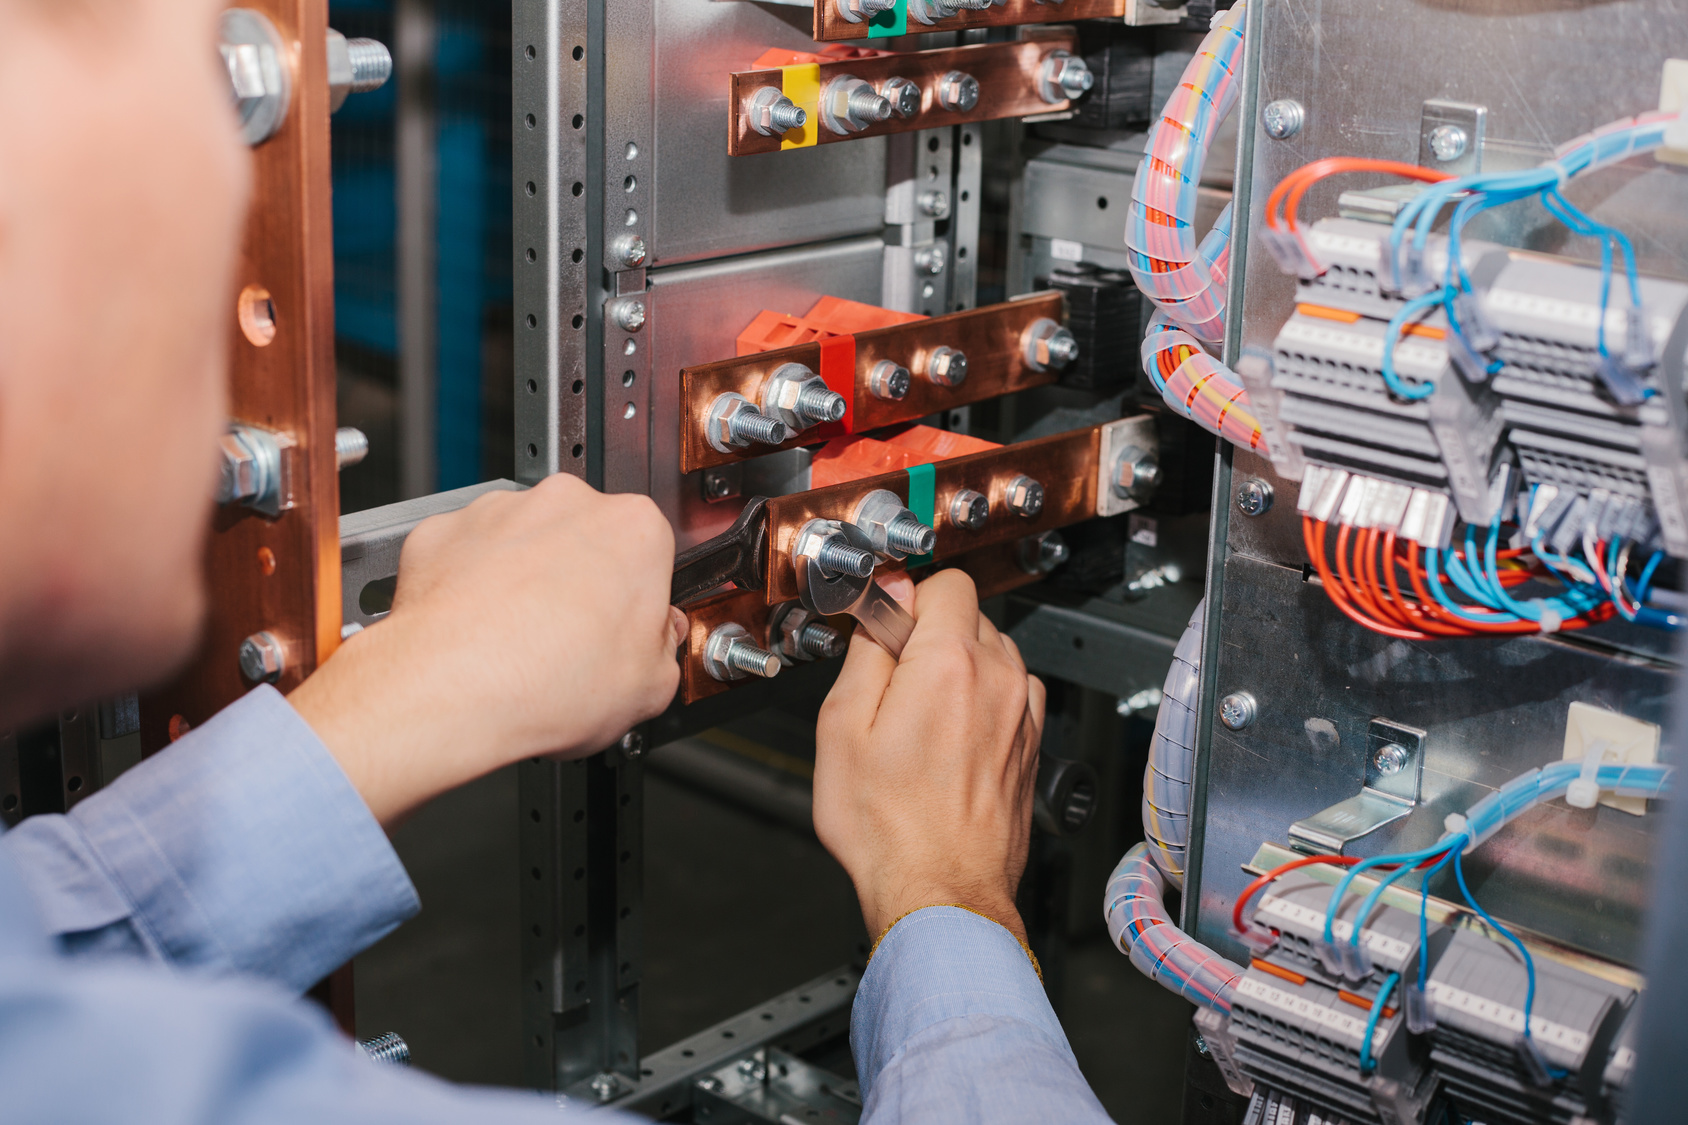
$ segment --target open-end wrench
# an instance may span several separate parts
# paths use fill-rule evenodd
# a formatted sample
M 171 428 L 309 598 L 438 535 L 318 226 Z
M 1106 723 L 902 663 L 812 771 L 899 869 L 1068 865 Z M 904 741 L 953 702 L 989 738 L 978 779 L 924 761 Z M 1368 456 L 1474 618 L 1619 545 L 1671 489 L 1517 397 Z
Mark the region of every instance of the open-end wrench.
M 861 623 L 865 631 L 894 657 L 900 657 L 914 628 L 914 618 L 895 601 L 874 578 L 875 556 L 871 537 L 852 523 L 816 518 L 799 530 L 792 553 L 800 599 L 805 608 L 821 617 L 848 613 Z
M 747 589 L 763 589 L 767 556 L 767 498 L 754 496 L 745 506 L 731 527 L 723 533 L 683 551 L 676 556 L 671 587 L 671 605 L 682 605 L 729 582 Z

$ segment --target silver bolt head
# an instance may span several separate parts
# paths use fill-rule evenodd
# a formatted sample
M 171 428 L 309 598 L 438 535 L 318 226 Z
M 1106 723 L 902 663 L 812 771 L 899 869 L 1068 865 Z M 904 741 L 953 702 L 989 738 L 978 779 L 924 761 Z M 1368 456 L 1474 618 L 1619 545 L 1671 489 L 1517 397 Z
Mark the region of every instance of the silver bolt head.
M 1220 702 L 1219 716 L 1223 725 L 1233 731 L 1245 729 L 1256 720 L 1258 713 L 1258 705 L 1254 697 L 1248 692 L 1234 692 L 1224 697 Z
M 1028 327 L 1024 335 L 1022 353 L 1027 366 L 1038 372 L 1063 369 L 1078 357 L 1079 349 L 1076 339 L 1069 330 L 1049 318 L 1040 318 Z
M 819 107 L 822 124 L 835 135 L 846 135 L 862 131 L 870 125 L 886 119 L 891 115 L 892 108 L 888 100 L 880 96 L 870 83 L 850 75 L 841 75 L 834 78 L 823 87 L 819 99 Z
M 777 656 L 760 648 L 745 627 L 736 623 L 729 623 L 717 627 L 706 640 L 703 656 L 705 671 L 717 681 L 726 682 L 741 680 L 753 675 L 763 678 L 773 678 L 782 666 Z M 734 662 L 735 650 L 756 656 L 756 670 L 752 672 Z
M 770 612 L 768 632 L 769 640 L 785 665 L 791 666 L 800 661 L 810 661 L 815 658 L 804 649 L 799 641 L 802 630 L 810 621 L 820 620 L 798 601 L 789 601 L 776 606 Z
M 1305 109 L 1299 102 L 1288 98 L 1276 100 L 1267 104 L 1262 111 L 1262 122 L 1268 135 L 1274 139 L 1283 140 L 1292 137 L 1301 131 L 1305 123 Z
M 1464 128 L 1457 125 L 1443 124 L 1432 129 L 1428 138 L 1429 146 L 1434 157 L 1440 162 L 1449 162 L 1457 160 L 1466 154 L 1469 144 L 1469 136 Z
M 265 631 L 248 636 L 241 644 L 238 656 L 241 672 L 249 680 L 256 683 L 276 683 L 285 669 L 285 651 L 280 641 L 271 633 Z
M 625 331 L 631 333 L 638 332 L 646 323 L 647 313 L 645 301 L 639 297 L 619 297 L 609 302 L 608 311 L 611 321 Z
M 912 118 L 920 112 L 922 101 L 922 91 L 918 84 L 907 78 L 898 76 L 888 79 L 879 86 L 879 93 L 889 104 L 893 113 L 898 117 L 905 120 Z
M 1406 748 L 1396 743 L 1389 743 L 1379 748 L 1373 755 L 1373 766 L 1382 776 L 1391 776 L 1401 772 L 1406 766 L 1410 755 Z
M 897 494 L 885 489 L 877 489 L 864 496 L 858 503 L 849 521 L 867 535 L 876 554 L 895 560 L 907 558 L 907 553 L 889 543 L 889 527 L 901 519 L 920 521 Z
M 921 193 L 917 200 L 917 205 L 922 214 L 933 219 L 942 219 L 948 217 L 950 213 L 950 199 L 946 192 L 939 190 L 929 190 Z
M 260 476 L 261 472 L 255 452 L 249 448 L 238 431 L 229 431 L 220 436 L 219 445 L 222 461 L 216 498 L 219 505 L 256 498 L 261 486 Z
M 1016 475 L 1008 484 L 1004 495 L 1005 503 L 1009 510 L 1024 518 L 1034 518 L 1042 512 L 1044 503 L 1044 489 L 1039 481 L 1024 475 Z
M 753 93 L 746 106 L 747 120 L 753 130 L 762 135 L 781 135 L 789 128 L 799 128 L 806 123 L 807 116 L 805 111 L 796 105 L 778 87 L 762 86 Z
M 905 398 L 911 386 L 912 379 L 908 369 L 890 360 L 881 360 L 876 362 L 870 372 L 869 383 L 870 392 L 874 397 L 891 401 L 899 401 Z
M 786 363 L 777 368 L 764 383 L 759 396 L 759 405 L 762 413 L 779 418 L 790 432 L 801 432 L 822 421 L 835 421 L 837 418 L 814 418 L 799 407 L 806 390 L 830 391 L 827 385 L 814 371 L 799 363 Z M 847 405 L 840 401 L 832 404 L 834 413 L 841 416 L 843 411 L 839 407 Z
M 942 75 L 938 84 L 938 100 L 941 107 L 952 112 L 967 113 L 974 109 L 978 102 L 980 89 L 978 81 L 972 75 L 958 71 L 950 71 Z
M 751 441 L 738 439 L 733 432 L 733 417 L 745 411 L 761 414 L 757 406 L 742 395 L 732 392 L 725 392 L 714 399 L 705 421 L 705 435 L 711 446 L 719 452 L 734 452 L 750 445 Z M 783 443 L 786 439 L 785 427 L 780 423 L 779 440 L 773 444 Z
M 1058 532 L 1050 531 L 1022 539 L 1019 546 L 1019 560 L 1021 568 L 1027 573 L 1037 575 L 1046 575 L 1066 561 L 1070 554 L 1069 549 Z
M 960 386 L 965 380 L 967 373 L 967 360 L 965 354 L 955 349 L 943 345 L 931 351 L 926 360 L 925 375 L 930 381 L 939 386 L 950 387 Z
M 1135 446 L 1129 446 L 1121 451 L 1116 461 L 1112 484 L 1116 496 L 1141 502 L 1152 494 L 1159 481 L 1159 471 L 1158 460 L 1154 454 Z
M 964 488 L 953 495 L 949 508 L 949 515 L 952 523 L 963 530 L 976 531 L 982 529 L 989 520 L 989 502 L 987 497 L 976 491 Z
M 231 8 L 222 13 L 220 25 L 220 50 L 230 75 L 231 93 L 240 118 L 243 138 L 251 147 L 260 144 L 280 130 L 287 117 L 291 98 L 292 72 L 286 61 L 286 48 L 274 24 L 263 14 L 248 8 Z
M 647 248 L 643 238 L 636 234 L 623 234 L 616 237 L 612 243 L 612 252 L 615 262 L 624 268 L 635 269 L 643 267 L 647 260 Z
M 1257 517 L 1266 513 L 1271 507 L 1273 500 L 1273 490 L 1270 484 L 1257 478 L 1250 478 L 1239 487 L 1236 497 L 1236 503 L 1240 512 L 1246 516 Z
M 1039 72 L 1039 92 L 1046 102 L 1053 104 L 1077 98 L 1093 87 L 1095 79 L 1084 60 L 1065 50 L 1056 50 L 1046 57 Z

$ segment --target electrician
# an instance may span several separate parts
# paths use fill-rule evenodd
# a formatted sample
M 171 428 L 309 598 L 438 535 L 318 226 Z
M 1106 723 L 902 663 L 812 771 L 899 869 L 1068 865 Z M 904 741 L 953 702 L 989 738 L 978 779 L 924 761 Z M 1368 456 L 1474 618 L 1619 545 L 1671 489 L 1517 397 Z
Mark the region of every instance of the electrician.
M 522 757 L 586 755 L 665 707 L 676 689 L 679 622 L 667 603 L 673 535 L 647 498 L 602 495 L 562 475 L 521 494 L 497 493 L 421 525 L 406 543 L 392 615 L 353 639 L 287 699 L 265 685 L 62 816 L 35 816 L 0 838 L 0 1084 L 8 1121 L 321 1122 L 551 1122 L 558 1109 L 533 1095 L 461 1088 L 368 1061 L 299 992 L 415 913 L 418 898 L 382 831 L 435 795 Z M 224 330 L 250 174 L 214 46 L 214 0 L 0 0 L 0 730 L 167 675 L 192 651 L 206 598 L 200 569 L 217 438 L 226 418 Z M 870 932 L 881 936 L 853 1010 L 852 1043 L 870 1121 L 1104 1121 L 1043 993 L 1013 901 L 1026 856 L 1043 693 L 1009 642 L 980 615 L 970 580 L 949 572 L 901 594 L 919 620 L 901 663 L 858 634 L 818 729 L 815 829 L 853 879 Z

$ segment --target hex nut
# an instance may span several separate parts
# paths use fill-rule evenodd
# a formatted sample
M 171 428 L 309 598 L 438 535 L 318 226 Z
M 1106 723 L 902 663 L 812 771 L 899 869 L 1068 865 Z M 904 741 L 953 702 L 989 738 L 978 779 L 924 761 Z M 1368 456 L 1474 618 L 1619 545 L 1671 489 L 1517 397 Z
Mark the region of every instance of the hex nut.
M 826 84 L 819 97 L 819 112 L 822 124 L 835 135 L 847 135 L 859 132 L 890 117 L 893 111 L 892 103 L 878 93 L 870 83 L 850 75 L 839 75 Z
M 762 86 L 754 92 L 746 104 L 745 112 L 748 123 L 755 132 L 763 136 L 781 135 L 792 129 L 803 127 L 807 122 L 807 112 L 789 99 L 780 88 L 772 86 Z
M 759 396 L 761 413 L 781 420 L 789 432 L 800 432 L 820 423 L 837 421 L 843 417 L 848 405 L 843 396 L 831 390 L 815 372 L 800 363 L 786 363 L 777 368 L 764 383 Z
M 252 635 L 244 639 L 239 649 L 238 659 L 242 674 L 253 683 L 276 683 L 286 669 L 285 650 L 280 640 L 267 630 Z
M 783 663 L 788 666 L 821 658 L 831 659 L 844 653 L 845 637 L 827 624 L 825 619 L 803 607 L 800 602 L 792 601 L 777 606 L 771 611 L 768 635 Z
M 894 115 L 903 120 L 910 120 L 919 113 L 922 107 L 923 95 L 919 85 L 906 77 L 897 76 L 885 80 L 879 87 L 877 92 L 890 103 Z
M 1027 366 L 1038 372 L 1063 369 L 1077 359 L 1079 352 L 1078 342 L 1071 332 L 1050 318 L 1040 318 L 1029 325 L 1023 336 L 1022 355 Z
M 1155 454 L 1136 446 L 1128 446 L 1121 450 L 1115 462 L 1111 483 L 1116 496 L 1141 502 L 1151 496 L 1159 481 L 1159 465 Z
M 964 72 L 952 70 L 940 76 L 937 87 L 937 100 L 942 108 L 951 112 L 964 113 L 972 111 L 978 103 L 980 92 L 979 84 L 976 78 Z
M 330 95 L 330 113 L 338 112 L 350 94 L 372 91 L 384 85 L 393 72 L 393 59 L 387 47 L 374 39 L 362 38 L 349 39 L 338 31 L 330 28 L 327 33 L 326 50 Z
M 946 387 L 960 386 L 965 380 L 967 373 L 967 360 L 965 354 L 956 349 L 945 346 L 940 346 L 932 350 L 926 357 L 924 367 L 925 377 L 934 384 Z
M 890 360 L 878 360 L 872 368 L 869 377 L 869 391 L 875 398 L 891 401 L 900 401 L 906 397 L 911 386 L 912 378 L 908 369 Z
M 703 659 L 705 670 L 712 678 L 722 682 L 732 682 L 750 677 L 773 678 L 783 665 L 777 655 L 756 645 L 745 627 L 736 623 L 726 623 L 711 632 L 704 646 Z
M 1004 500 L 1008 509 L 1023 518 L 1035 518 L 1042 512 L 1044 503 L 1044 489 L 1040 482 L 1028 476 L 1021 474 L 1011 479 L 1005 489 Z
M 894 492 L 884 489 L 878 489 L 869 493 L 859 501 L 849 521 L 868 536 L 876 554 L 899 561 L 913 554 L 930 554 L 935 537 L 932 529 L 923 523 Z
M 735 452 L 753 444 L 779 445 L 787 439 L 788 435 L 783 421 L 765 415 L 745 397 L 734 392 L 725 392 L 714 399 L 704 422 L 705 434 L 712 448 L 724 453 Z
M 1084 60 L 1063 49 L 1055 51 L 1045 58 L 1039 72 L 1038 88 L 1041 97 L 1047 102 L 1054 104 L 1075 99 L 1081 96 L 1092 88 L 1095 78 Z
M 949 515 L 952 523 L 963 530 L 974 531 L 980 530 L 987 524 L 989 516 L 989 499 L 977 491 L 963 488 L 953 495 L 949 508 Z

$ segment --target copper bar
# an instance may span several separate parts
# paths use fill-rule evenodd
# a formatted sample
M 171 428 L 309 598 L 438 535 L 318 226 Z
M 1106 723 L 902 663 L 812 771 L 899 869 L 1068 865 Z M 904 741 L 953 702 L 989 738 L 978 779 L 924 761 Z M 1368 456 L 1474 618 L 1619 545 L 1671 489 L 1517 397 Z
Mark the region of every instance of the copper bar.
M 699 599 L 682 608 L 688 617 L 689 627 L 686 647 L 680 658 L 682 670 L 680 692 L 681 702 L 688 704 L 718 694 L 752 680 L 720 681 L 712 677 L 705 668 L 703 658 L 704 649 L 711 632 L 723 625 L 733 623 L 743 626 L 759 646 L 770 647 L 768 630 L 772 609 L 761 591 L 732 590 Z M 822 619 L 848 637 L 853 627 L 852 619 L 832 617 Z
M 894 54 L 873 58 L 831 60 L 818 63 L 821 87 L 839 76 L 854 76 L 877 87 L 892 76 L 910 79 L 922 88 L 921 111 L 907 119 L 896 116 L 849 134 L 836 134 L 819 121 L 814 124 L 818 145 L 965 123 L 1065 112 L 1071 108 L 1070 100 L 1047 101 L 1039 91 L 1039 73 L 1046 58 L 1056 50 L 1077 51 L 1077 33 L 1067 31 L 1051 37 L 1028 41 L 982 44 Z M 777 68 L 732 73 L 728 153 L 737 156 L 781 151 L 783 136 L 779 132 L 763 135 L 752 128 L 746 108 L 751 97 L 762 87 L 782 88 L 782 71 Z M 940 104 L 936 93 L 939 78 L 948 71 L 963 71 L 979 82 L 979 98 L 968 112 L 949 111 Z
M 1096 468 L 1101 427 L 1092 427 L 939 462 L 934 467 L 937 542 L 933 558 L 941 559 L 1076 523 L 1096 515 Z M 798 596 L 790 551 L 797 533 L 811 518 L 849 520 L 862 497 L 876 489 L 887 489 L 907 501 L 909 476 L 904 470 L 769 500 L 769 532 L 768 573 L 764 595 L 770 605 Z M 991 512 L 986 526 L 976 532 L 956 527 L 947 515 L 952 498 L 963 489 L 972 489 L 989 497 Z M 1009 480 L 1022 473 L 1042 483 L 1045 495 L 1042 512 L 1029 519 L 1008 511 L 1004 496 Z
M 1027 572 L 1020 563 L 1021 538 L 965 552 L 940 564 L 939 570 L 958 569 L 967 573 L 974 581 L 980 601 L 1041 581 L 1044 575 Z
M 333 652 L 339 642 L 341 619 L 334 342 L 329 88 L 326 53 L 327 15 L 324 0 L 251 0 L 279 30 L 294 74 L 292 103 L 281 131 L 253 150 L 254 188 L 234 290 L 228 294 L 227 325 L 231 334 L 230 403 L 231 418 L 282 433 L 293 439 L 291 482 L 295 506 L 272 519 L 236 505 L 217 511 L 205 559 L 211 605 L 197 657 L 175 682 L 141 701 L 142 741 L 149 753 L 205 720 L 254 686 L 242 676 L 237 658 L 242 639 L 264 630 L 278 637 L 285 648 L 285 669 L 276 687 L 285 692 L 296 686 Z M 254 344 L 238 326 L 239 293 L 260 286 L 273 302 L 274 338 L 264 345 Z
M 909 35 L 974 28 L 1046 23 L 1064 23 L 1082 19 L 1124 19 L 1126 0 L 1062 0 L 1040 3 L 1035 0 L 1006 0 L 1002 4 L 981 10 L 963 10 L 950 17 L 923 24 L 912 16 L 908 18 L 907 31 Z M 814 0 L 812 36 L 816 41 L 838 41 L 864 39 L 870 34 L 867 21 L 851 23 L 838 14 L 834 0 Z
M 854 433 L 917 419 L 952 408 L 1055 381 L 1056 371 L 1035 371 L 1025 362 L 1023 338 L 1033 323 L 1041 319 L 1062 320 L 1065 300 L 1059 292 L 1046 291 L 998 304 L 856 334 L 856 381 L 849 422 Z M 781 446 L 753 446 L 724 454 L 709 444 L 703 430 L 711 405 L 721 393 L 736 392 L 756 402 L 763 382 L 782 364 L 796 362 L 819 372 L 820 346 L 814 342 L 685 368 L 681 372 L 682 472 L 692 472 L 789 448 L 820 443 L 845 433 L 840 423 L 817 425 L 796 435 Z M 868 381 L 875 361 L 890 358 L 913 372 L 910 392 L 900 401 L 878 399 L 868 391 Z M 926 356 L 942 345 L 964 352 L 969 366 L 965 381 L 956 387 L 939 386 L 923 376 Z

